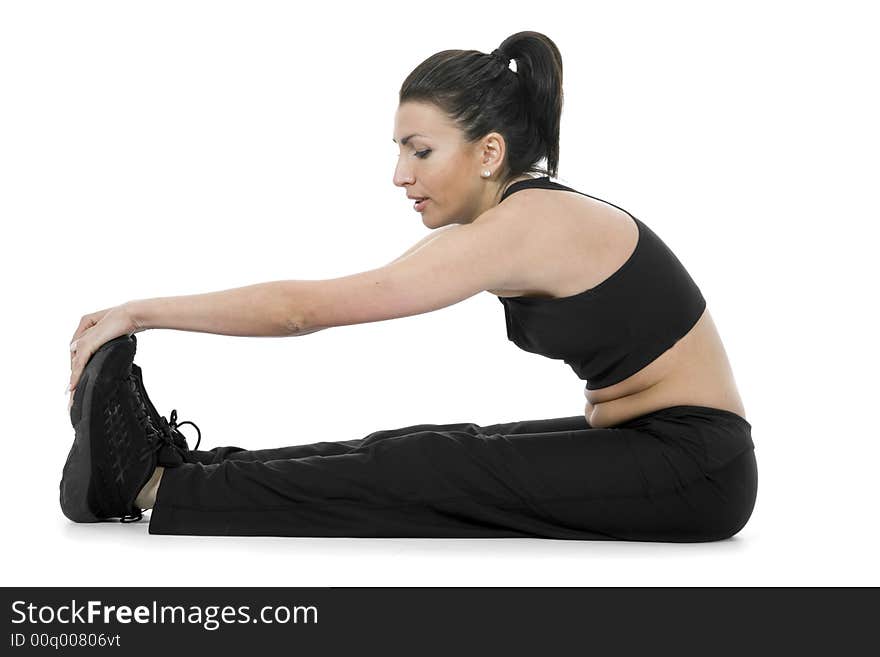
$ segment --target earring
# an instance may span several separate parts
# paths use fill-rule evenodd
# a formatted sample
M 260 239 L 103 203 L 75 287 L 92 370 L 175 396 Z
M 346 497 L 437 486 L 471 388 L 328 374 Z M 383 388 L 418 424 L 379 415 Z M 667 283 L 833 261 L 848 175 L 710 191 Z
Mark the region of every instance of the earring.
M 488 177 L 491 175 L 491 171 L 487 170 L 485 170 L 482 172 L 482 176 L 484 177 Z

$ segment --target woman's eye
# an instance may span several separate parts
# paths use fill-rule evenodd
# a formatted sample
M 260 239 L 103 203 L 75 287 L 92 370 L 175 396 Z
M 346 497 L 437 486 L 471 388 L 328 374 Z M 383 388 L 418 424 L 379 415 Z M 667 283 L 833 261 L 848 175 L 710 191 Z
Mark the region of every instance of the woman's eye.
M 416 152 L 415 155 L 420 158 L 424 159 L 431 152 L 430 148 L 425 150 Z

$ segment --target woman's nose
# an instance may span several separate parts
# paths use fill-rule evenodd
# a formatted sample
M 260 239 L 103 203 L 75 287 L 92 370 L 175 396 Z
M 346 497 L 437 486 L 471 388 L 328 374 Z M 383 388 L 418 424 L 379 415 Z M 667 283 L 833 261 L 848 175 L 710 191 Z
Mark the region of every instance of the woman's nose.
M 412 184 L 412 176 L 406 172 L 402 173 L 396 169 L 393 177 L 393 181 L 395 185 L 401 187 L 408 184 Z

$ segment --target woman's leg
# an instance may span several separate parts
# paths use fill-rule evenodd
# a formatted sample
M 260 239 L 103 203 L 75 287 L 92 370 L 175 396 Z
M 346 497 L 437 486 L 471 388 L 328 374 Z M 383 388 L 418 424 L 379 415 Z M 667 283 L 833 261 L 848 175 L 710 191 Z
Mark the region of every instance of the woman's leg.
M 440 431 L 462 431 L 475 435 L 490 433 L 514 434 L 521 433 L 537 433 L 549 430 L 578 429 L 590 428 L 583 415 L 565 418 L 515 421 L 484 426 L 472 423 L 428 424 L 411 425 L 395 429 L 377 431 L 361 439 L 357 439 L 331 442 L 328 441 L 283 447 L 252 450 L 234 446 L 217 447 L 210 450 L 191 450 L 186 456 L 186 460 L 193 463 L 212 464 L 219 463 L 227 459 L 264 462 L 272 460 L 344 454 L 360 446 L 389 438 L 425 430 Z
M 293 459 L 319 455 L 326 456 L 345 453 L 360 443 L 362 439 L 333 442 L 322 442 L 284 447 L 253 450 L 247 450 L 241 447 L 231 446 L 216 447 L 210 450 L 192 450 L 186 454 L 185 458 L 189 463 L 216 464 L 226 460 L 256 461 L 260 462 L 283 459 Z
M 495 425 L 421 425 L 371 434 L 362 440 L 322 444 L 321 453 L 263 461 L 227 459 L 214 464 L 190 463 L 164 471 L 150 522 L 150 534 L 221 535 L 422 537 L 535 537 L 600 540 L 699 541 L 723 539 L 739 531 L 751 513 L 756 483 L 753 446 L 744 426 L 693 412 L 675 415 L 660 411 L 655 419 L 611 428 L 590 428 L 582 416 Z

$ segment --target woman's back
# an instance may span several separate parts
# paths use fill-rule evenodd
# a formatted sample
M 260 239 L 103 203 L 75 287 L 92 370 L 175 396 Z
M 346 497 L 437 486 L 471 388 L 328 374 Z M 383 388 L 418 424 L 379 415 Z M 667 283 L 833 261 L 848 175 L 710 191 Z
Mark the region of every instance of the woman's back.
M 724 409 L 745 418 L 744 410 L 721 339 L 698 288 L 675 257 L 653 231 L 623 209 L 544 178 L 515 183 L 507 190 L 502 202 L 524 219 L 510 224 L 519 230 L 528 225 L 530 250 L 521 264 L 517 289 L 489 290 L 504 302 L 509 338 L 525 349 L 557 359 L 569 355 L 566 360 L 583 379 L 590 360 L 599 386 L 588 384 L 585 416 L 593 427 L 607 427 L 667 406 L 689 404 Z M 581 339 L 580 351 L 571 349 Z

